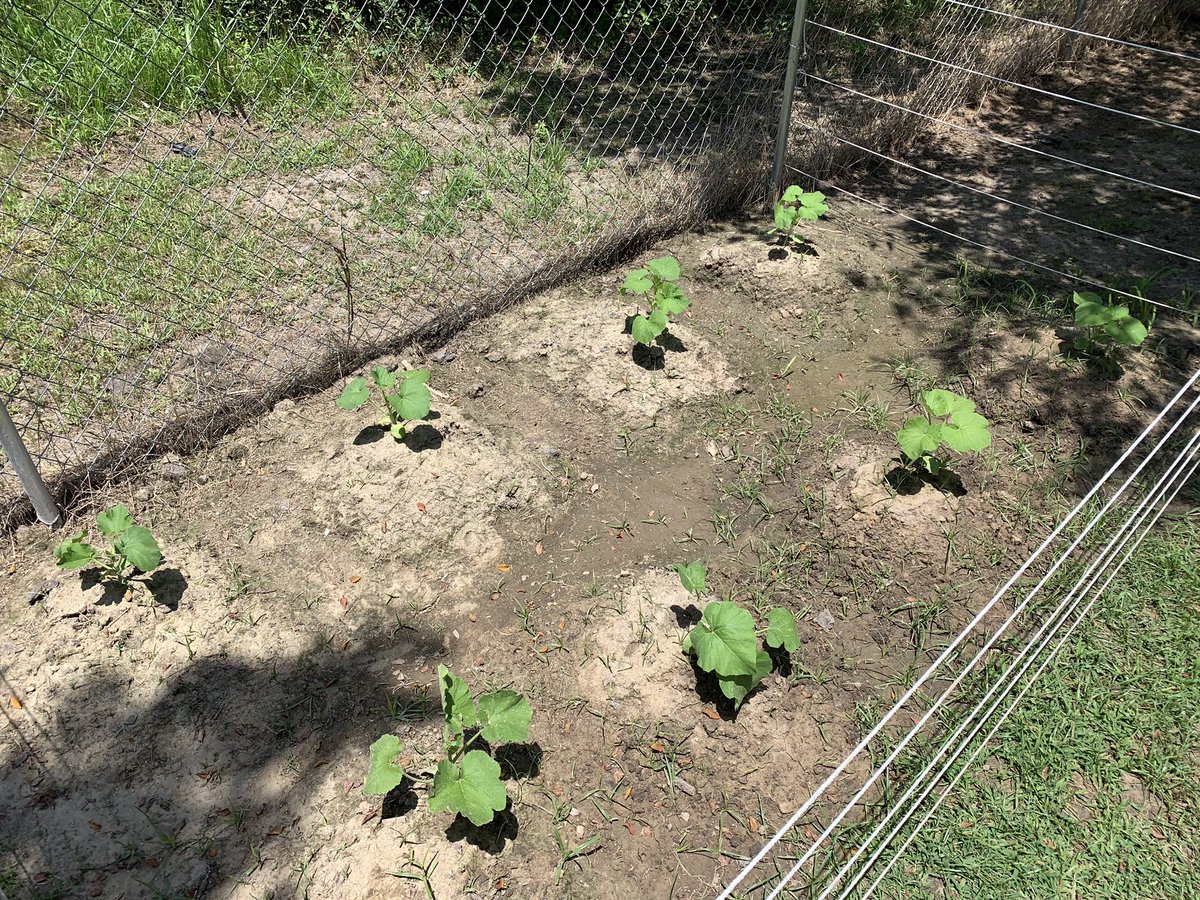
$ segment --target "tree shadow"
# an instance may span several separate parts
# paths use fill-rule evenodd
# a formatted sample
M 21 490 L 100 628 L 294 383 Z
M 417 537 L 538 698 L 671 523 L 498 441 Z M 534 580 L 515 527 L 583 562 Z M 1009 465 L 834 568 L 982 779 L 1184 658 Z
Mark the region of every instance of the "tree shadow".
M 452 843 L 463 841 L 490 855 L 497 855 L 503 851 L 507 843 L 515 841 L 519 833 L 520 825 L 512 809 L 512 801 L 509 797 L 506 807 L 496 815 L 492 822 L 482 826 L 476 826 L 460 813 L 446 829 L 446 838 Z
M 112 881 L 131 878 L 164 895 L 185 896 L 237 881 L 265 835 L 283 840 L 331 777 L 351 785 L 365 773 L 367 748 L 381 730 L 377 715 L 369 710 L 363 686 L 377 682 L 403 641 L 405 651 L 433 657 L 444 650 L 439 636 L 410 628 L 397 640 L 394 625 L 381 611 L 362 622 L 341 650 L 320 639 L 304 651 L 272 653 L 270 660 L 205 655 L 202 635 L 190 648 L 187 660 L 164 667 L 158 689 L 148 698 L 121 672 L 97 667 L 39 702 L 56 723 L 56 740 L 77 749 L 66 766 L 44 752 L 45 735 L 30 724 L 14 720 L 14 751 L 0 770 L 0 843 L 22 862 L 12 879 L 34 891 L 38 871 L 49 870 L 64 879 L 66 896 L 84 896 L 98 874 Z M 426 693 L 414 687 L 392 692 L 397 701 L 421 712 L 412 722 L 441 717 L 421 705 Z M 402 815 L 412 799 L 403 792 L 386 800 L 385 815 Z M 77 829 L 81 806 L 104 825 L 102 831 Z M 179 582 L 170 569 L 161 575 L 160 590 L 179 591 Z M 236 830 L 226 827 L 230 809 L 242 817 Z M 195 866 L 197 845 L 214 848 Z

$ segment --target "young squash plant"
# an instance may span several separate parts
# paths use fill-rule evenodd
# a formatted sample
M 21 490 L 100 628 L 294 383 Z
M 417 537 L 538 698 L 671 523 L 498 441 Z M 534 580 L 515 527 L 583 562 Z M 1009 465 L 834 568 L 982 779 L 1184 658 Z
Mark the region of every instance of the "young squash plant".
M 162 556 L 159 544 L 149 529 L 135 524 L 127 507 L 119 504 L 97 515 L 97 529 L 111 541 L 111 546 L 101 551 L 85 541 L 87 530 L 81 530 L 68 538 L 56 547 L 55 552 L 58 567 L 64 571 L 73 571 L 95 564 L 101 569 L 101 580 L 126 585 L 134 573 L 147 574 L 160 566 Z
M 805 244 L 807 240 L 796 232 L 797 224 L 803 221 L 816 221 L 828 212 L 825 195 L 820 191 L 806 192 L 796 184 L 788 187 L 774 207 L 774 227 L 770 233 L 782 235 L 786 242 L 798 246 Z
M 976 412 L 975 403 L 967 398 L 947 390 L 937 389 L 923 392 L 920 397 L 926 416 L 910 418 L 895 436 L 907 465 L 920 467 L 935 477 L 946 471 L 946 461 L 938 454 L 943 445 L 956 452 L 978 452 L 990 446 L 992 438 L 989 425 L 985 417 Z
M 423 369 L 394 373 L 382 366 L 374 366 L 370 373 L 371 382 L 376 390 L 386 416 L 380 419 L 379 424 L 387 428 L 397 442 L 403 440 L 409 423 L 425 419 L 430 414 L 431 398 L 428 382 L 430 377 L 429 370 Z M 357 377 L 348 382 L 335 405 L 350 411 L 359 410 L 372 396 L 371 386 L 364 377 Z
M 525 698 L 510 690 L 493 691 L 472 699 L 469 685 L 445 667 L 438 665 L 438 681 L 444 720 L 444 756 L 429 779 L 420 779 L 430 786 L 429 807 L 432 813 L 449 810 L 462 814 L 476 826 L 488 825 L 507 805 L 508 796 L 500 777 L 501 767 L 486 750 L 472 746 L 482 739 L 490 744 L 527 741 L 533 710 Z M 363 791 L 367 796 L 384 795 L 410 777 L 395 761 L 404 748 L 400 738 L 386 733 L 371 745 L 369 768 Z
M 690 304 L 683 291 L 676 283 L 681 276 L 681 270 L 677 259 L 671 255 L 649 261 L 644 268 L 633 270 L 627 275 L 620 292 L 625 295 L 641 295 L 648 306 L 647 314 L 638 313 L 634 316 L 631 326 L 632 336 L 637 343 L 648 346 L 669 327 L 669 315 L 676 315 L 686 311 Z
M 1100 357 L 1111 357 L 1117 346 L 1140 346 L 1145 340 L 1149 330 L 1144 323 L 1132 315 L 1128 307 L 1124 305 L 1113 305 L 1092 292 L 1074 292 L 1073 297 L 1075 308 L 1074 324 L 1083 329 L 1083 333 L 1075 340 L 1075 347 L 1080 351 Z
M 712 601 L 704 606 L 700 622 L 682 639 L 683 652 L 693 658 L 700 669 L 715 675 L 722 693 L 738 708 L 747 696 L 773 669 L 771 655 L 758 645 L 759 632 L 750 613 L 731 601 Z M 764 646 L 789 653 L 795 651 L 799 645 L 796 622 L 791 612 L 782 608 L 772 608 L 768 614 L 768 624 L 762 635 Z M 683 587 L 695 596 L 698 603 L 706 589 L 706 570 L 701 562 L 674 566 Z

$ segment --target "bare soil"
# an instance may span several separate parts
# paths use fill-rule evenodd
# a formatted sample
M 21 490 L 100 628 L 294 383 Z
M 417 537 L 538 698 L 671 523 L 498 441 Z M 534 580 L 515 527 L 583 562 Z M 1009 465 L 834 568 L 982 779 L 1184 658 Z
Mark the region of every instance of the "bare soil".
M 1073 495 L 1182 380 L 1174 361 L 1195 331 L 1161 320 L 1154 346 L 1127 356 L 1115 381 L 1065 352 L 1063 328 L 958 295 L 952 258 L 926 256 L 880 229 L 867 208 L 844 203 L 810 231 L 811 253 L 786 252 L 762 233 L 761 218 L 728 222 L 659 245 L 644 255 L 678 255 L 693 308 L 672 325 L 660 353 L 632 353 L 620 270 L 596 273 L 466 329 L 445 346 L 383 363 L 432 367 L 436 414 L 397 444 L 365 416 L 334 407 L 339 387 L 276 408 L 197 456 L 163 458 L 149 476 L 115 484 L 95 505 L 124 501 L 159 537 L 167 556 L 160 570 L 125 593 L 54 571 L 51 547 L 61 536 L 30 527 L 16 533 L 1 584 L 0 885 L 10 897 L 426 897 L 422 866 L 435 897 L 706 897 L 808 794 L 859 736 L 861 723 L 973 612 Z M 442 663 L 480 689 L 507 686 L 528 696 L 535 710 L 531 741 L 501 754 L 512 803 L 491 827 L 428 812 L 422 787 L 377 800 L 362 796 L 368 745 L 386 730 L 401 736 L 413 769 L 435 763 L 442 736 L 434 674 Z M 700 557 L 709 565 L 711 591 L 754 609 L 785 605 L 800 618 L 802 646 L 735 712 L 689 664 L 678 644 L 697 611 L 668 566 Z M 909 412 L 913 391 L 937 383 L 970 394 L 993 425 L 993 448 L 953 462 L 957 480 L 939 486 L 897 477 L 893 432 Z M 561 852 L 597 837 L 579 857 L 561 863 Z

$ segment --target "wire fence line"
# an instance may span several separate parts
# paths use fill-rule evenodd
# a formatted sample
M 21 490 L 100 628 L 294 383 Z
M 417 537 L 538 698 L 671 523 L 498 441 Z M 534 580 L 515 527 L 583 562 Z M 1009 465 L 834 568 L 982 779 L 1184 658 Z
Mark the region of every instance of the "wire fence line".
M 795 4 L 725 0 L 401 2 L 375 0 L 347 8 L 258 0 L 151 5 L 124 0 L 14 0 L 0 15 L 0 310 L 0 390 L 39 469 L 61 502 L 99 477 L 140 468 L 160 449 L 197 446 L 290 393 L 318 385 L 384 351 L 415 341 L 435 345 L 464 324 L 719 211 L 763 198 Z M 1045 63 L 1090 40 L 1191 66 L 1200 57 L 1130 40 L 1164 8 L 1151 0 L 1118 0 L 1078 16 L 1074 0 L 1017 1 L 1004 9 L 947 0 L 903 5 L 815 3 L 810 7 L 787 171 L 802 181 L 857 197 L 942 238 L 1172 312 L 1194 314 L 1190 300 L 1114 284 L 1109 271 L 1084 259 L 1075 269 L 999 237 L 968 210 L 886 202 L 861 174 L 864 159 L 993 201 L 1006 235 L 1020 210 L 1062 226 L 1065 240 L 1117 242 L 1185 266 L 1178 285 L 1194 277 L 1194 247 L 1146 240 L 940 166 L 916 151 L 922 135 L 951 132 L 1085 173 L 1106 189 L 1117 183 L 1183 200 L 1200 200 L 1198 187 L 1035 146 L 1043 136 L 980 128 L 956 118 L 965 104 L 1000 86 L 1031 94 L 1055 111 L 1113 116 L 1143 127 L 1192 137 L 1200 130 L 1162 114 L 1127 109 L 1032 84 Z M 1005 585 L 720 895 L 755 887 L 777 898 L 801 875 L 825 897 L 873 891 L 1195 470 L 1200 446 L 1194 393 L 1198 372 Z M 827 813 L 819 805 L 857 758 L 874 750 L 884 759 L 841 807 Z M 907 746 L 932 730 L 942 749 L 914 779 L 893 777 Z M 26 514 L 10 464 L 0 469 L 0 523 L 8 527 Z M 936 685 L 942 693 L 921 707 L 912 730 L 893 726 Z M 990 636 L 981 626 L 1013 594 L 1022 597 Z M 841 831 L 869 809 L 879 813 L 868 836 Z M 1022 634 L 1006 668 L 993 664 L 1001 640 Z M 965 713 L 956 704 L 969 689 L 984 697 Z M 794 830 L 810 819 L 818 825 L 807 843 Z
M 1195 393 L 1200 374 L 1196 371 L 1060 523 L 941 652 L 722 891 L 718 900 L 747 895 L 750 888 L 769 890 L 768 900 L 782 895 L 807 866 L 807 877 L 794 890 L 807 896 L 848 898 L 868 875 L 876 876 L 861 897 L 869 896 L 1037 678 L 1054 657 L 1118 571 L 1196 471 L 1200 454 L 1200 394 Z M 831 790 L 844 780 L 856 759 L 870 756 L 873 765 L 846 802 L 836 801 L 825 816 Z M 923 737 L 940 746 L 916 777 L 906 778 L 901 769 L 907 748 Z M 991 631 L 985 630 L 986 619 L 1008 600 L 1013 609 Z M 934 801 L 914 828 L 905 834 L 904 827 L 932 796 Z M 851 827 L 866 815 L 874 830 L 865 835 Z M 753 883 L 749 877 L 774 860 L 774 871 Z M 1002 653 L 1005 636 L 1019 635 L 1010 654 Z M 871 798 L 884 784 L 894 788 L 896 795 Z M 957 761 L 968 748 L 974 751 L 946 782 Z M 888 856 L 891 841 L 904 832 L 905 840 Z M 965 714 L 955 707 L 980 696 Z M 1020 685 L 1020 691 L 998 715 L 1002 703 Z M 934 697 L 922 693 L 926 686 L 940 685 Z M 911 715 L 912 727 L 898 726 L 900 719 Z M 1031 585 L 1021 586 L 1038 570 L 1041 576 Z M 897 816 L 897 822 L 883 839 L 879 836 Z M 808 822 L 828 822 L 797 832 Z M 873 871 L 882 858 L 886 866 Z
M 382 0 L 320 6 L 276 0 L 199 0 L 159 5 L 120 0 L 14 0 L 0 15 L 0 169 L 4 194 L 0 209 L 0 391 L 38 467 L 59 501 L 113 472 L 136 471 L 164 447 L 183 450 L 200 444 L 289 394 L 323 384 L 381 352 L 416 341 L 434 344 L 474 318 L 715 213 L 763 198 L 795 3 L 740 0 L 644 0 L 632 2 L 492 0 L 410 3 Z M 988 78 L 963 78 L 867 43 L 840 44 L 818 27 L 831 28 L 1001 79 L 1031 75 L 1064 35 L 1020 23 L 960 5 L 812 4 L 802 72 L 814 77 L 798 95 L 790 163 L 818 177 L 836 173 L 861 149 L 902 157 L 936 118 L 981 95 Z M 1163 12 L 1160 0 L 1120 0 L 1087 19 L 1090 38 L 1131 36 Z M 810 93 L 822 76 L 873 97 L 872 110 L 835 109 Z M 1032 0 L 1010 8 L 1031 21 L 1074 22 L 1071 0 Z M 0 467 L 0 518 L 9 526 L 27 514 L 10 465 Z M 881 118 L 886 103 L 917 113 Z

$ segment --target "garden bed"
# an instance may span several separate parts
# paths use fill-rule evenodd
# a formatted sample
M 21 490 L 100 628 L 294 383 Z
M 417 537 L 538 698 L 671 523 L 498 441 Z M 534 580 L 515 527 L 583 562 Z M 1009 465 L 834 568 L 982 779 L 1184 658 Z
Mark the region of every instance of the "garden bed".
M 631 353 L 622 270 L 591 275 L 468 328 L 445 345 L 382 363 L 431 368 L 434 415 L 398 444 L 365 415 L 334 407 L 341 386 L 276 408 L 195 457 L 163 457 L 149 476 L 113 484 L 95 506 L 124 501 L 158 536 L 167 558 L 126 596 L 54 571 L 55 535 L 36 527 L 18 531 L 2 586 L 5 721 L 0 779 L 0 884 L 10 896 L 425 896 L 424 877 L 437 897 L 696 897 L 709 895 L 806 796 L 859 737 L 862 726 L 953 634 L 1181 380 L 1177 348 L 1195 334 L 1163 320 L 1114 381 L 1065 351 L 1062 306 L 1025 310 L 1015 281 L 956 277 L 954 260 L 931 261 L 890 238 L 865 209 L 845 203 L 808 230 L 808 252 L 783 251 L 754 216 L 667 241 L 639 258 L 675 254 L 693 307 L 673 323 L 662 356 Z M 424 788 L 364 798 L 369 745 L 383 732 L 399 735 L 412 769 L 436 765 L 442 733 L 436 678 L 442 664 L 481 690 L 510 687 L 532 703 L 530 739 L 501 754 L 511 804 L 492 826 L 477 828 L 450 813 L 429 814 Z M 758 611 L 782 605 L 799 619 L 800 647 L 735 711 L 695 672 L 678 645 L 695 610 L 669 566 L 698 559 L 708 564 L 710 594 Z M 895 429 L 909 416 L 915 394 L 936 385 L 968 394 L 992 424 L 992 447 L 954 460 L 955 488 L 896 479 Z

